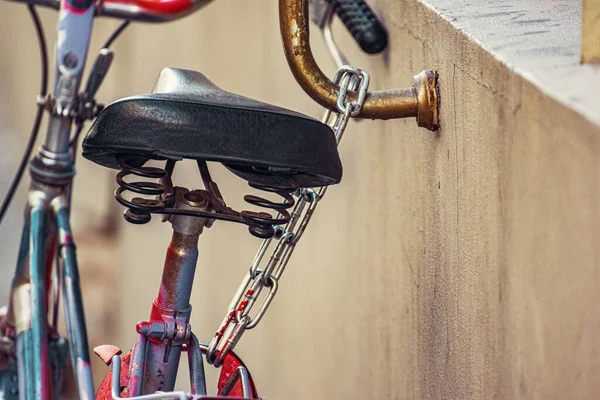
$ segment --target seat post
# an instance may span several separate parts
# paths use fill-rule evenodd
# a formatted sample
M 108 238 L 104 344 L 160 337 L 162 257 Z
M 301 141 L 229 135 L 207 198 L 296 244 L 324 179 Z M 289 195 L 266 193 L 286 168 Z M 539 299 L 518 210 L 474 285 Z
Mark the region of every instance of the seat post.
M 182 215 L 172 215 L 168 219 L 173 228 L 173 235 L 167 250 L 159 292 L 153 303 L 149 320 L 136 324 L 138 333 L 147 337 L 147 344 L 141 354 L 133 354 L 131 359 L 144 360 L 143 376 L 130 377 L 130 395 L 137 395 L 153 393 L 157 391 L 170 391 L 174 389 L 175 381 L 183 344 L 191 337 L 191 329 L 189 323 L 191 308 L 189 303 L 198 255 L 197 247 L 199 238 L 208 219 Z M 193 210 L 211 211 L 210 195 L 206 191 L 200 190 L 189 191 L 185 188 L 175 187 L 175 208 L 183 210 Z

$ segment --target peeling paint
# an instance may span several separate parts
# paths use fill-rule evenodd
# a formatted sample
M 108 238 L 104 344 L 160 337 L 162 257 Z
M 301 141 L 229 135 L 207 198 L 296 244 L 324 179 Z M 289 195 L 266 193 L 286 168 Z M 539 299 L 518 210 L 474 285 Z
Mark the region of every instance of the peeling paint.
M 299 52 L 298 47 L 299 49 L 301 43 L 300 34 L 300 30 L 296 19 L 295 18 L 292 22 L 290 29 L 291 39 L 292 45 L 294 48 L 294 55 L 298 55 Z

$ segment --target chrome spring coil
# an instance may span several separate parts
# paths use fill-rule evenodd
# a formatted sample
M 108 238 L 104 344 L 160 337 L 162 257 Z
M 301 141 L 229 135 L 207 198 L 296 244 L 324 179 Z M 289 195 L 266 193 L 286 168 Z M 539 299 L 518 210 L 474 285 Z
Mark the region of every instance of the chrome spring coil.
M 158 197 L 165 193 L 166 189 L 160 182 L 142 181 L 137 181 L 127 182 L 124 178 L 131 175 L 152 179 L 160 179 L 168 175 L 167 169 L 162 168 L 133 165 L 133 162 L 143 160 L 138 157 L 132 156 L 121 156 L 118 161 L 118 165 L 121 170 L 116 177 L 116 181 L 119 186 L 116 190 L 115 197 L 119 203 L 127 208 L 124 213 L 125 220 L 131 223 L 138 224 L 145 224 L 151 220 L 151 213 L 163 209 L 165 206 L 164 202 Z M 130 201 L 122 195 L 127 192 L 131 192 L 146 196 L 154 196 L 154 198 L 140 197 L 133 197 Z

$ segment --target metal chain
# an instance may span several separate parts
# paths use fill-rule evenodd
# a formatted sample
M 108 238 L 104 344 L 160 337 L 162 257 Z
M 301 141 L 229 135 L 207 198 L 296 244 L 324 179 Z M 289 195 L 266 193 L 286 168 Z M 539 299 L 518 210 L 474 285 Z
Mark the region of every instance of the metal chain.
M 294 194 L 298 199 L 291 214 L 291 218 L 285 227 L 276 227 L 276 238 L 264 239 L 247 273 L 236 292 L 230 304 L 226 315 L 208 347 L 207 361 L 217 367 L 221 366 L 227 353 L 233 349 L 245 331 L 257 326 L 271 303 L 278 289 L 280 279 L 295 247 L 302 236 L 319 202 L 325 194 L 327 187 L 300 189 Z M 352 66 L 345 65 L 338 70 L 333 81 L 341 87 L 337 101 L 337 113 L 328 110 L 323 114 L 322 122 L 329 125 L 333 131 L 338 144 L 351 117 L 359 115 L 367 93 L 369 82 L 369 76 L 367 72 Z M 260 268 L 266 253 L 273 241 L 277 241 L 274 249 L 264 268 Z M 263 298 L 254 317 L 249 314 L 258 301 L 263 289 L 266 293 Z M 349 99 L 348 90 L 359 92 L 356 100 Z

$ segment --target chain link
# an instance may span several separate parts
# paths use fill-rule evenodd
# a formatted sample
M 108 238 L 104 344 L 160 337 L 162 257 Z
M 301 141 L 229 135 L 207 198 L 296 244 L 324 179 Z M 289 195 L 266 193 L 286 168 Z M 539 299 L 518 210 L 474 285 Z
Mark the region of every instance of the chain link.
M 366 97 L 369 84 L 370 78 L 367 72 L 352 66 L 344 65 L 337 72 L 334 78 L 334 82 L 340 85 L 340 90 L 337 101 L 337 105 L 338 111 L 342 114 L 346 112 L 346 108 L 350 107 L 351 109 L 350 115 L 354 117 L 359 114 Z M 357 86 L 359 87 L 359 93 L 356 101 L 348 101 L 347 90 L 356 90 Z
M 276 238 L 264 239 L 247 273 L 236 292 L 230 304 L 226 315 L 207 348 L 207 361 L 217 367 L 221 366 L 227 353 L 233 349 L 245 331 L 257 326 L 277 293 L 279 282 L 294 249 L 304 232 L 319 202 L 325 194 L 328 187 L 299 189 L 294 195 L 299 198 L 291 213 L 291 218 L 285 227 L 276 227 Z M 334 83 L 341 85 L 337 103 L 337 113 L 328 110 L 324 113 L 322 122 L 328 124 L 333 131 L 338 144 L 351 117 L 359 114 L 367 93 L 369 82 L 369 76 L 367 72 L 352 66 L 346 65 L 340 68 L 334 78 Z M 260 268 L 266 253 L 273 241 L 277 241 L 274 249 L 264 268 Z M 266 292 L 254 316 L 249 314 L 260 298 L 262 291 Z M 350 99 L 347 91 L 357 91 L 359 96 L 354 100 Z

